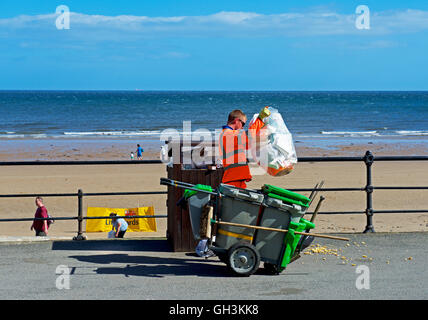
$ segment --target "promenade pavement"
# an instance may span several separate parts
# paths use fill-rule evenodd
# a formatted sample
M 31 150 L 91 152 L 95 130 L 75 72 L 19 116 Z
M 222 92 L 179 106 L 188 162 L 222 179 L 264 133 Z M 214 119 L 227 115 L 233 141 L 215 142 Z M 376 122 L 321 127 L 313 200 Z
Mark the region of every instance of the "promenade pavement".
M 318 238 L 314 239 L 314 248 L 322 248 L 330 254 L 314 253 L 310 250 L 299 259 L 289 265 L 280 275 L 275 276 L 264 274 L 262 266 L 253 276 L 241 278 L 229 273 L 226 266 L 215 257 L 206 260 L 191 253 L 172 252 L 165 238 L 137 239 L 117 239 L 74 241 L 67 239 L 37 239 L 33 237 L 20 238 L 0 237 L 0 299 L 66 299 L 112 299 L 131 300 L 135 299 L 174 300 L 216 300 L 237 299 L 241 300 L 342 299 L 428 299 L 428 246 L 428 232 L 406 233 L 339 234 L 349 238 L 349 242 Z M 338 255 L 331 254 L 337 250 Z

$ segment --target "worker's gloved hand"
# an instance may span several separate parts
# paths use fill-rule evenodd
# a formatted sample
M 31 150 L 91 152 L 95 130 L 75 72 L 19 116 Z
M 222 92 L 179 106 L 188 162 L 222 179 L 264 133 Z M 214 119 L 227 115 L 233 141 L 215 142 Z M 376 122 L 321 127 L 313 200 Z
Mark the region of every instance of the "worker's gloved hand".
M 266 106 L 260 111 L 259 116 L 259 118 L 262 120 L 270 115 L 270 112 L 268 108 L 270 107 Z

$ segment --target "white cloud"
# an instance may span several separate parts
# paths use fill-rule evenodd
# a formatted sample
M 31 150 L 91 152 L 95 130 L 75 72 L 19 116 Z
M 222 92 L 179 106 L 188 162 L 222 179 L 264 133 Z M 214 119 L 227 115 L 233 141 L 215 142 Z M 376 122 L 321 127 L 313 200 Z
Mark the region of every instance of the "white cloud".
M 71 13 L 70 20 L 70 30 L 57 30 L 55 26 L 56 14 L 37 15 L 33 16 L 23 15 L 6 19 L 0 19 L 0 36 L 4 38 L 12 36 L 24 39 L 30 38 L 57 37 L 59 33 L 75 39 L 96 41 L 97 40 L 111 40 L 124 41 L 138 38 L 153 37 L 209 37 L 213 36 L 234 37 L 322 36 L 333 35 L 381 35 L 399 33 L 410 33 L 428 30 L 428 11 L 414 10 L 371 12 L 371 30 L 358 30 L 355 26 L 356 14 L 341 14 L 334 12 L 323 12 L 287 13 L 267 15 L 249 12 L 223 12 L 202 16 L 185 16 L 155 17 L 124 15 L 117 16 L 89 15 L 81 13 Z
M 428 30 L 428 11 L 414 10 L 408 9 L 404 11 L 390 12 L 383 12 L 375 15 L 373 24 L 376 23 L 378 31 L 386 33 L 410 33 Z
M 249 22 L 254 19 L 261 17 L 262 15 L 254 13 L 242 12 L 221 12 L 208 16 L 204 16 L 199 18 L 200 22 L 204 22 L 204 20 L 208 20 L 217 21 L 221 23 L 232 24 L 240 24 L 244 23 Z

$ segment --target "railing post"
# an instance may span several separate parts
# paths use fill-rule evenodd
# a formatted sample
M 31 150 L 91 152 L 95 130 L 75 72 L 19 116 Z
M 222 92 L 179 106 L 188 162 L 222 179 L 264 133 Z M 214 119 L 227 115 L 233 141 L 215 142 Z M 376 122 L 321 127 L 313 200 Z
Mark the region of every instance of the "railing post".
M 372 178 L 372 174 L 371 167 L 374 161 L 374 157 L 372 153 L 370 151 L 366 151 L 364 158 L 364 161 L 366 165 L 366 185 L 365 189 L 366 193 L 366 211 L 365 211 L 367 219 L 367 224 L 363 233 L 371 232 L 375 232 L 372 219 L 373 215 L 373 202 L 372 195 L 373 191 Z
M 83 193 L 81 189 L 79 189 L 78 192 L 78 231 L 77 236 L 72 239 L 74 240 L 86 240 L 86 238 L 83 234 Z

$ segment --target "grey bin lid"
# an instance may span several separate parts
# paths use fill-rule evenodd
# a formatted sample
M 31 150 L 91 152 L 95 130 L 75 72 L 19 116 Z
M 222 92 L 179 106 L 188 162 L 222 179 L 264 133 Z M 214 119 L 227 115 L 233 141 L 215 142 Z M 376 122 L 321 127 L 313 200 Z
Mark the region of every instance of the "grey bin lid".
M 262 203 L 264 199 L 264 195 L 255 191 L 253 191 L 245 189 L 238 188 L 233 186 L 224 184 L 220 184 L 219 189 L 219 190 L 223 195 L 235 198 L 252 202 L 260 203 L 261 204 Z
M 272 207 L 289 212 L 292 214 L 298 213 L 302 213 L 302 208 L 300 205 L 292 204 L 287 204 L 282 201 L 281 200 L 269 197 L 266 197 L 265 200 L 265 205 Z

